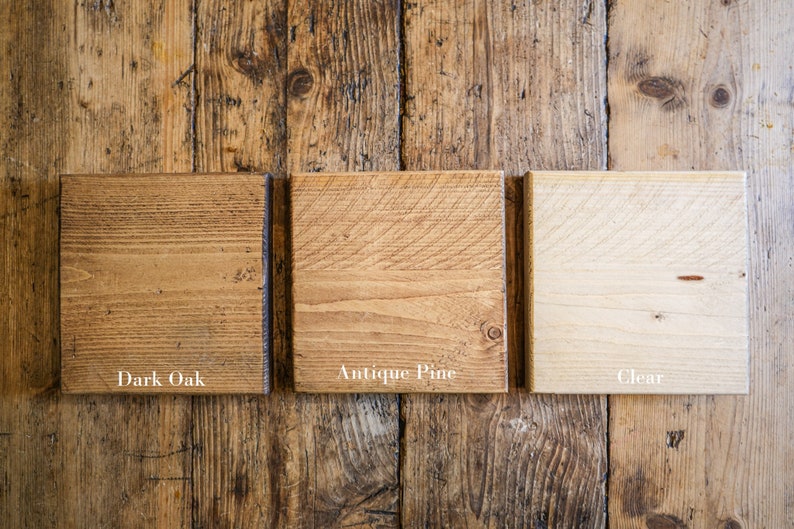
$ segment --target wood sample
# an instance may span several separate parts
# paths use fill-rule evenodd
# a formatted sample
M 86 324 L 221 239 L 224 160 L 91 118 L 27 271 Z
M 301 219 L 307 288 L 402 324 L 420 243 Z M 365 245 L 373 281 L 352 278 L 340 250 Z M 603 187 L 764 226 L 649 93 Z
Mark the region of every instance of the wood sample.
M 530 172 L 525 181 L 528 249 L 532 264 L 527 281 L 531 304 L 528 315 L 530 333 L 528 374 L 533 391 L 560 393 L 745 393 L 748 389 L 747 226 L 744 173 L 737 172 L 646 173 L 592 172 Z
M 139 175 L 66 175 L 61 179 L 61 306 L 62 390 L 67 393 L 143 392 L 198 393 L 260 393 L 268 391 L 268 241 L 267 207 L 269 178 L 256 174 L 227 174 Z
M 504 177 L 499 171 L 468 172 L 462 171 L 449 173 L 433 172 L 395 173 L 293 174 L 290 181 L 292 254 L 294 382 L 296 390 L 316 392 L 506 392 L 504 217 Z

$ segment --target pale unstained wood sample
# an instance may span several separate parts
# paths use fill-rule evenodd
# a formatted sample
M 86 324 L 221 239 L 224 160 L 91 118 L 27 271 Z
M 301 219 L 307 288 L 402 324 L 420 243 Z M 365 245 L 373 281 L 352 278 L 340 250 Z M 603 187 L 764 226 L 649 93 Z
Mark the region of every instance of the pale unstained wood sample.
M 293 308 L 293 338 L 295 385 L 297 391 L 341 392 L 506 392 L 504 229 L 504 183 L 502 173 L 493 171 L 450 173 L 396 173 L 292 174 L 290 186 L 291 204 Z M 397 378 L 381 377 L 382 369 L 401 374 Z
M 61 278 L 62 388 L 64 392 L 90 393 L 120 392 L 261 393 L 267 390 L 268 359 L 263 347 L 263 298 L 266 286 L 263 269 L 266 180 L 261 174 L 145 175 L 66 175 L 61 179 Z
M 571 393 L 746 393 L 748 376 L 747 247 L 745 177 L 741 172 L 644 173 L 594 172 L 530 172 L 524 185 L 529 206 L 527 236 L 532 265 L 528 282 L 531 299 L 529 317 L 531 362 L 527 365 L 533 391 Z

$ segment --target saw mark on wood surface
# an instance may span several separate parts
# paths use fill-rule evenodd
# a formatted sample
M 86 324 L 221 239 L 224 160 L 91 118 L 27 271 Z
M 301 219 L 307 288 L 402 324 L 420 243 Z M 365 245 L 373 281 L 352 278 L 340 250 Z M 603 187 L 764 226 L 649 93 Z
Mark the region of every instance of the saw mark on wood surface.
M 179 77 L 172 83 L 172 87 L 176 87 L 182 83 L 186 77 L 195 71 L 195 64 L 191 64 L 185 71 L 181 73 Z
M 185 446 L 175 450 L 164 453 L 153 451 L 149 452 L 145 451 L 125 451 L 124 455 L 128 457 L 132 457 L 140 459 L 157 459 L 166 458 L 178 454 L 187 452 L 189 449 L 189 447 Z

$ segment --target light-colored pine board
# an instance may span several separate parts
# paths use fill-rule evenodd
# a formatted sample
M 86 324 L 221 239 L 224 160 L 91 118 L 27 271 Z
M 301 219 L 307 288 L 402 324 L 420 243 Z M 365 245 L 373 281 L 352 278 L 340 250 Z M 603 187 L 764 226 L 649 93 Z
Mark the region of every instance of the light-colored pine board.
M 60 391 L 58 304 L 58 174 L 82 172 L 181 171 L 191 170 L 190 85 L 172 84 L 191 64 L 191 4 L 180 1 L 165 4 L 96 2 L 75 3 L 47 2 L 10 4 L 0 24 L 0 63 L 5 74 L 0 79 L 0 215 L 2 219 L 0 261 L 0 304 L 0 451 L 0 518 L 4 527 L 65 527 L 83 525 L 122 527 L 149 525 L 191 527 L 189 399 L 182 397 L 147 398 L 114 396 L 64 397 Z
M 259 3 L 198 2 L 197 9 L 197 138 L 199 145 L 196 168 L 203 171 L 267 171 L 274 174 L 272 242 L 273 270 L 273 393 L 268 397 L 220 395 L 194 401 L 194 445 L 202 448 L 193 452 L 195 496 L 206 499 L 195 503 L 195 526 L 331 527 L 338 526 L 398 527 L 398 419 L 397 397 L 381 395 L 317 395 L 293 393 L 290 345 L 287 162 L 293 170 L 309 170 L 321 165 L 330 170 L 357 170 L 365 163 L 373 170 L 392 170 L 398 167 L 399 74 L 397 60 L 397 3 L 350 2 L 329 7 L 326 3 L 291 3 L 274 1 Z M 348 120 L 366 122 L 351 132 Z M 358 144 L 345 145 L 355 132 Z M 366 145 L 365 158 L 357 145 Z
M 472 393 L 506 391 L 504 248 L 504 201 L 503 174 L 495 171 L 471 172 L 292 174 L 290 191 L 292 260 L 293 344 L 296 390 L 313 392 L 427 392 Z
M 615 528 L 641 527 L 789 527 L 792 523 L 791 499 L 794 495 L 793 464 L 794 397 L 791 359 L 794 352 L 792 256 L 794 249 L 792 206 L 794 187 L 790 130 L 794 126 L 790 103 L 792 58 L 794 10 L 788 1 L 730 1 L 677 4 L 650 1 L 616 2 L 610 11 L 609 45 L 610 57 L 610 154 L 614 170 L 738 170 L 747 171 L 750 245 L 749 289 L 750 297 L 750 373 L 749 396 L 611 397 L 609 521 Z
M 548 393 L 580 393 L 717 394 L 746 393 L 748 377 L 747 230 L 745 175 L 740 172 L 531 172 L 524 181 L 528 207 L 526 241 L 532 264 L 527 281 L 531 303 L 527 325 L 530 330 L 528 374 L 533 391 Z
M 270 257 L 264 249 L 263 230 L 267 228 L 266 177 L 260 174 L 226 174 L 140 175 L 66 175 L 61 178 L 61 224 L 60 253 L 62 373 L 61 388 L 66 393 L 263 393 L 269 389 L 269 362 L 263 334 L 264 300 L 269 298 L 263 267 Z
M 606 452 L 605 398 L 589 396 L 545 396 L 529 394 L 524 388 L 523 188 L 520 176 L 530 169 L 603 169 L 606 162 L 605 114 L 605 11 L 602 3 L 565 2 L 502 3 L 469 1 L 404 5 L 404 25 L 406 86 L 402 144 L 405 169 L 504 169 L 506 176 L 506 218 L 509 384 L 509 395 L 406 395 L 402 399 L 404 426 L 401 469 L 403 506 L 402 517 L 404 527 L 604 527 Z

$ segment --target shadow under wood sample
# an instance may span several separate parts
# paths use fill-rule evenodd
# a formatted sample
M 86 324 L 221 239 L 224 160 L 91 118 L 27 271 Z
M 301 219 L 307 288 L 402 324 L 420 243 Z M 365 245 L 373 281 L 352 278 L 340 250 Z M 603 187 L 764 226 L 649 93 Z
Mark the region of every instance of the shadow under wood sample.
M 263 393 L 269 389 L 268 326 L 269 178 L 261 174 L 227 174 L 139 175 L 69 175 L 61 178 L 61 301 L 62 391 L 69 393 L 142 392 L 199 393 Z
M 739 172 L 645 173 L 594 172 L 530 172 L 524 185 L 529 209 L 526 237 L 532 264 L 527 280 L 531 304 L 528 316 L 531 358 L 528 375 L 533 391 L 568 393 L 746 393 L 748 389 L 748 355 L 747 224 L 744 174 Z
M 506 392 L 504 193 L 504 178 L 500 171 L 460 171 L 448 172 L 360 173 L 334 174 L 291 174 L 290 190 L 291 206 L 294 378 L 296 391 L 323 392 Z

